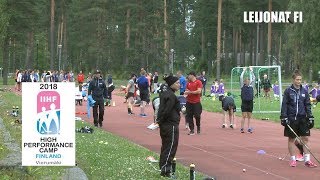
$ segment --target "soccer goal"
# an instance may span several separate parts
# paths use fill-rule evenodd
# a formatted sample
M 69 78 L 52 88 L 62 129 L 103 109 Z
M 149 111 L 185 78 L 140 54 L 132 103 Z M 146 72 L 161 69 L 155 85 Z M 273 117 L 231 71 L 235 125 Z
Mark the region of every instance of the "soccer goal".
M 282 93 L 281 70 L 281 66 L 250 66 L 253 70 L 255 77 L 255 82 L 253 83 L 254 93 L 254 106 L 253 111 L 260 113 L 278 113 L 281 111 L 282 97 Z M 240 76 L 244 69 L 246 68 L 243 79 L 249 78 L 250 79 L 254 78 L 250 75 L 250 67 L 235 67 L 231 71 L 230 93 L 231 93 L 235 99 L 237 107 L 237 111 L 241 111 L 241 93 L 240 80 Z M 269 80 L 271 85 L 270 90 L 266 95 L 264 88 L 264 84 L 266 84 L 264 80 L 265 75 Z

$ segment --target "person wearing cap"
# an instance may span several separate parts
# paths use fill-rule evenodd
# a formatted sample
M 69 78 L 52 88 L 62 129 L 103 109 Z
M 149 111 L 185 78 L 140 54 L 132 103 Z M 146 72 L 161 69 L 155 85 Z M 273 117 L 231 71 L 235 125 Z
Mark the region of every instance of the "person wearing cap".
M 172 161 L 175 156 L 177 150 L 179 138 L 180 109 L 181 110 L 179 101 L 175 94 L 176 91 L 179 90 L 180 86 L 179 82 L 179 78 L 171 75 L 164 78 L 166 85 L 161 86 L 161 91 L 159 94 L 160 99 L 160 103 L 159 107 L 156 121 L 159 125 L 160 130 L 160 134 L 162 142 L 160 158 L 159 165 L 161 172 L 161 176 L 167 177 L 171 177 L 172 167 Z
M 128 115 L 130 115 L 135 114 L 132 112 L 132 108 L 134 101 L 133 97 L 134 99 L 135 86 L 134 81 L 135 83 L 136 76 L 137 75 L 133 74 L 132 73 L 131 78 L 128 82 L 126 89 L 126 98 L 128 101 Z
M 223 128 L 227 127 L 226 118 L 228 112 L 229 115 L 229 121 L 230 125 L 229 127 L 233 129 L 235 127 L 234 118 L 234 112 L 236 112 L 236 106 L 233 98 L 230 96 L 219 95 L 219 102 L 220 100 L 222 104 L 222 108 L 224 112 L 224 117 L 222 127 Z
M 196 74 L 193 71 L 188 74 L 188 81 L 185 93 L 183 94 L 187 95 L 186 112 L 186 119 L 189 125 L 190 131 L 187 135 L 193 135 L 195 134 L 194 130 L 194 126 L 193 117 L 195 117 L 197 129 L 197 134 L 200 134 L 200 124 L 202 109 L 201 100 L 200 102 L 202 87 L 202 82 L 196 78 Z
M 93 100 L 96 101 L 93 107 L 93 112 L 94 124 L 97 128 L 98 126 L 102 127 L 103 118 L 104 114 L 104 98 L 107 98 L 107 88 L 104 80 L 102 79 L 101 74 L 99 70 L 97 70 L 95 74 L 93 79 L 90 82 L 88 89 L 88 95 L 92 95 Z M 98 107 L 99 109 L 99 114 L 98 111 Z

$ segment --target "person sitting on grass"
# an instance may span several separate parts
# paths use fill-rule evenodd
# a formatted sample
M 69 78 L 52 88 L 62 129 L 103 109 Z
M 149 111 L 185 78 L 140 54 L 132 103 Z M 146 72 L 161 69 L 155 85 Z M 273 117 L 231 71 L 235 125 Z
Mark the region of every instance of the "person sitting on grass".
M 280 97 L 280 94 L 278 81 L 276 81 L 272 88 L 274 93 L 274 97 L 275 101 L 278 101 Z
M 220 95 L 219 98 L 219 102 L 220 100 L 222 104 L 222 108 L 224 112 L 224 117 L 222 127 L 223 128 L 227 127 L 226 118 L 228 112 L 229 117 L 229 121 L 230 125 L 229 127 L 233 129 L 234 127 L 235 129 L 234 116 L 234 112 L 236 112 L 236 106 L 233 97 L 229 96 Z
M 319 85 L 318 84 L 314 84 L 314 85 L 313 89 L 308 93 L 311 94 L 310 99 L 310 101 L 313 105 L 313 107 L 316 107 L 316 102 L 317 104 L 316 98 L 319 92 Z
M 217 92 L 219 85 L 218 86 L 218 81 L 219 80 L 215 79 L 211 87 L 211 91 L 210 89 L 211 95 L 210 96 L 214 98 L 214 101 L 217 95 Z
M 217 94 L 220 96 L 225 94 L 225 89 L 223 81 L 223 79 L 220 79 L 217 91 Z
M 305 81 L 304 80 L 303 87 L 308 93 L 309 89 L 309 84 Z

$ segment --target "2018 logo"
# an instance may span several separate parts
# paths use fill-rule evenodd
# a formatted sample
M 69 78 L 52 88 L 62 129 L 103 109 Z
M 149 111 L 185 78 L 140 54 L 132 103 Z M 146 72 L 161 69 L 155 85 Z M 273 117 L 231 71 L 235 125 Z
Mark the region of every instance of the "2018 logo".
M 43 91 L 38 93 L 37 98 L 37 109 L 36 124 L 36 128 L 39 134 L 59 134 L 60 132 L 60 102 L 60 96 L 58 92 L 54 91 Z

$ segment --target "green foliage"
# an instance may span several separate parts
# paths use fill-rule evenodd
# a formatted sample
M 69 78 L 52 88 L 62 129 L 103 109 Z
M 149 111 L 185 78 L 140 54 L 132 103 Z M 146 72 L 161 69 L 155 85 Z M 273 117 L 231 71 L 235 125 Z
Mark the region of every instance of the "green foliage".
M 163 59 L 167 55 L 164 49 L 164 29 L 169 30 L 169 49 L 174 49 L 174 71 L 191 69 L 199 71 L 210 68 L 210 75 L 215 74 L 216 67 L 217 9 L 218 0 L 197 0 L 167 1 L 168 22 L 165 28 L 164 23 L 164 1 L 152 0 L 139 0 L 135 1 L 117 0 L 59 1 L 55 0 L 55 19 L 54 60 L 56 66 L 58 59 L 57 43 L 59 37 L 63 42 L 62 60 L 66 70 L 78 71 L 81 69 L 87 72 L 99 69 L 117 74 L 121 77 L 121 72 L 139 71 L 140 67 L 148 67 L 150 71 L 164 71 L 164 67 L 168 62 Z M 8 62 L 8 71 L 12 72 L 17 68 L 38 68 L 43 71 L 49 69 L 50 47 L 49 31 L 50 19 L 50 3 L 46 0 L 40 0 L 36 1 L 30 0 L 19 1 L 15 0 L 0 0 L 0 47 L 7 43 L 8 48 L 0 52 L 0 57 L 4 58 L 0 63 L 0 67 L 7 65 L 3 62 Z M 272 7 L 273 11 L 298 10 L 303 12 L 303 23 L 289 24 L 272 24 L 271 54 L 275 58 L 273 63 L 282 64 L 284 71 L 284 75 L 288 74 L 298 66 L 305 74 L 310 73 L 315 81 L 317 72 L 320 66 L 317 62 L 319 51 L 320 26 L 317 20 L 319 1 L 312 0 L 307 3 L 302 1 L 272 0 Z M 236 58 L 238 53 L 242 52 L 254 53 L 256 45 L 256 24 L 243 23 L 243 11 L 268 11 L 268 0 L 224 0 L 222 4 L 222 31 L 221 48 L 226 54 L 221 60 L 221 72 L 228 75 L 231 68 L 239 64 Z M 260 24 L 259 50 L 261 54 L 260 62 L 255 64 L 267 65 L 267 24 Z M 63 18 L 66 29 L 62 38 L 58 34 Z M 241 61 L 240 65 L 255 65 L 252 60 Z M 188 63 L 190 55 L 195 57 L 194 65 Z M 2 52 L 7 52 L 8 56 L 3 56 Z M 214 65 L 208 67 L 208 61 Z M 241 50 L 240 47 L 240 33 L 241 35 Z M 8 42 L 3 42 L 6 38 Z

